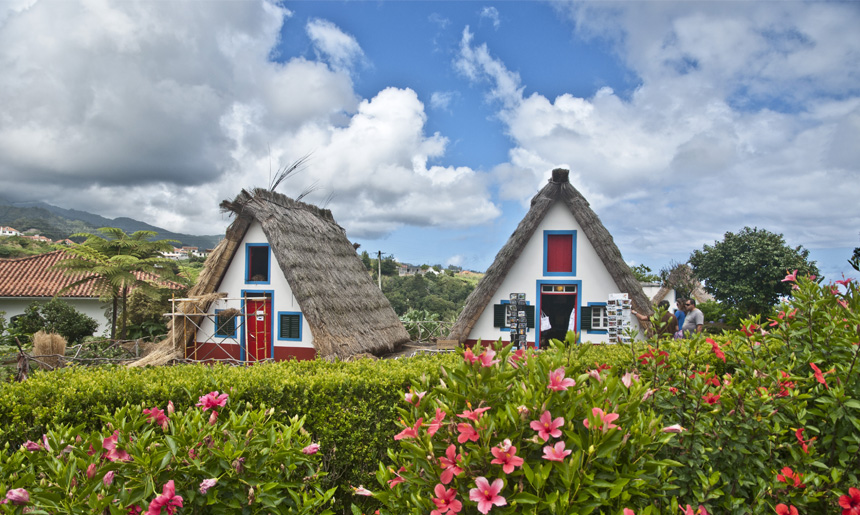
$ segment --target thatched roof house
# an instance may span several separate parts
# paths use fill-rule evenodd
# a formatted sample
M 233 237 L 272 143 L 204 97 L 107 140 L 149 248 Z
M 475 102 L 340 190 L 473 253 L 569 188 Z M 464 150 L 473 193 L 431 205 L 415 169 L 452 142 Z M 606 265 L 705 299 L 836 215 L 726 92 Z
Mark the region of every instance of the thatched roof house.
M 654 294 L 651 300 L 654 305 L 663 300 L 668 300 L 673 308 L 676 299 L 677 291 L 690 292 L 689 295 L 699 303 L 715 300 L 714 297 L 706 291 L 700 281 L 696 279 L 690 266 L 686 264 L 680 264 L 672 269 L 665 281 Z
M 583 341 L 606 342 L 617 332 L 612 316 L 610 294 L 626 293 L 636 311 L 649 315 L 653 313 L 648 299 L 623 258 L 612 237 L 582 195 L 569 183 L 568 170 L 555 169 L 548 184 L 531 200 L 531 207 L 467 301 L 449 336 L 463 343 L 472 343 L 478 339 L 511 341 L 504 307 L 511 293 L 525 293 L 528 304 L 526 311 L 528 322 L 527 340 L 530 345 L 548 338 L 563 338 L 569 328 L 581 332 Z M 534 313 L 542 311 L 549 319 L 552 329 L 542 331 Z
M 163 348 L 141 364 L 164 362 L 175 356 L 199 360 L 230 359 L 242 361 L 347 357 L 362 353 L 385 354 L 410 338 L 386 298 L 373 282 L 342 228 L 333 219 L 331 212 L 264 189 L 241 192 L 234 200 L 222 202 L 221 208 L 237 217 L 227 230 L 226 236 L 212 253 L 189 297 L 197 300 L 182 303 L 179 311 L 193 316 L 177 316 Z

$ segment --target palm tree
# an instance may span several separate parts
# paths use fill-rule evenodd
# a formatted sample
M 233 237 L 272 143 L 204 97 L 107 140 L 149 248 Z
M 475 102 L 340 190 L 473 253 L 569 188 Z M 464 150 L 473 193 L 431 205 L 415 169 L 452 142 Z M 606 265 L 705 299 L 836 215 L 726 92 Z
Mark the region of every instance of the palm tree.
M 54 268 L 62 269 L 67 274 L 84 274 L 81 278 L 61 290 L 57 296 L 83 283 L 94 281 L 102 296 L 110 298 L 112 303 L 111 324 L 111 340 L 116 338 L 118 304 L 121 302 L 122 318 L 121 322 L 120 339 L 125 338 L 128 313 L 126 309 L 129 293 L 134 288 L 152 296 L 158 291 L 157 280 L 145 279 L 145 273 L 165 280 L 174 279 L 173 263 L 170 259 L 162 257 L 161 253 L 172 249 L 175 240 L 149 240 L 158 234 L 152 231 L 137 231 L 129 235 L 119 228 L 106 227 L 97 229 L 104 236 L 88 233 L 78 233 L 70 236 L 86 238 L 83 243 L 71 247 L 66 251 L 73 256 L 57 263 Z

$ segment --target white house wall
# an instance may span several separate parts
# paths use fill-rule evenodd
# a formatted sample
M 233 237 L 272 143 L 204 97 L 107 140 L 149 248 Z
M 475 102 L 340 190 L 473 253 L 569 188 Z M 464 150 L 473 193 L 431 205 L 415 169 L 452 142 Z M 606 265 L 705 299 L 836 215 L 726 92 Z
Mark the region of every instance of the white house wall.
M 556 202 L 549 210 L 487 306 L 470 332 L 469 339 L 496 340 L 510 341 L 510 332 L 494 326 L 494 305 L 509 299 L 509 293 L 525 293 L 527 302 L 535 306 L 538 300 L 537 281 L 541 280 L 552 281 L 581 281 L 578 297 L 579 307 L 586 306 L 590 303 L 606 303 L 609 294 L 621 292 L 596 252 L 577 221 L 562 202 Z M 576 231 L 576 275 L 544 276 L 544 240 L 543 235 L 546 230 L 555 231 Z M 583 331 L 581 342 L 605 343 L 609 341 L 607 334 L 599 334 Z M 536 328 L 528 328 L 528 341 L 533 342 L 536 336 Z M 631 325 L 633 329 L 642 330 L 634 316 Z M 535 312 L 535 324 L 539 326 L 540 320 L 539 311 Z
M 270 248 L 270 284 L 246 284 L 245 279 L 246 244 L 269 244 L 260 223 L 253 221 L 228 267 L 217 292 L 227 292 L 227 300 L 216 300 L 209 309 L 210 315 L 216 311 L 230 308 L 241 309 L 241 295 L 243 290 L 247 292 L 272 292 L 273 312 L 273 333 L 274 347 L 304 348 L 313 349 L 313 338 L 306 318 L 302 315 L 301 341 L 279 341 L 277 337 L 278 325 L 277 316 L 278 312 L 300 312 L 301 310 L 286 279 L 281 270 L 274 252 Z M 202 324 L 197 339 L 198 343 L 209 340 L 223 346 L 237 345 L 241 332 L 239 326 L 241 319 L 237 320 L 237 339 L 215 337 L 214 317 L 207 317 Z
M 77 311 L 86 315 L 94 319 L 99 325 L 95 335 L 109 335 L 110 331 L 110 320 L 105 314 L 108 306 L 100 301 L 96 298 L 65 298 L 61 297 L 60 299 L 70 305 Z M 53 298 L 49 297 L 32 297 L 28 298 L 16 297 L 9 297 L 0 299 L 0 312 L 5 312 L 4 318 L 8 321 L 14 316 L 19 315 L 24 313 L 26 309 L 32 302 L 37 301 L 43 304 L 47 303 Z

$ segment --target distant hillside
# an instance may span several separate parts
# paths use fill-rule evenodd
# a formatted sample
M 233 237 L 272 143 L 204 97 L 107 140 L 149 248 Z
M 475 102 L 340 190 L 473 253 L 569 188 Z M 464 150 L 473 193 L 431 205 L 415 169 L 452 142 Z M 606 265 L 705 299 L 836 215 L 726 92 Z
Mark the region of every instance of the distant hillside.
M 134 219 L 123 217 L 111 219 L 83 211 L 65 209 L 41 202 L 13 203 L 0 199 L 0 225 L 12 227 L 22 232 L 34 229 L 40 234 L 54 240 L 63 239 L 76 232 L 92 232 L 101 227 L 117 227 L 128 233 L 143 230 L 156 231 L 158 239 L 174 239 L 180 242 L 177 246 L 193 246 L 205 249 L 213 248 L 224 235 L 191 235 L 171 232 Z

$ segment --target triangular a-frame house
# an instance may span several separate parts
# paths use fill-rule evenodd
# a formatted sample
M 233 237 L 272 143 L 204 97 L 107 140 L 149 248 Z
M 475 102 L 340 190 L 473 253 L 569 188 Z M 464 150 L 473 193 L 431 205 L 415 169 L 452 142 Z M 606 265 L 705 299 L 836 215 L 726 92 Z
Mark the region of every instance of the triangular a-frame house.
M 323 357 L 344 359 L 358 354 L 385 354 L 409 340 L 408 334 L 388 301 L 373 281 L 342 228 L 337 224 L 329 211 L 265 189 L 241 192 L 233 201 L 223 201 L 220 208 L 236 217 L 227 230 L 226 235 L 210 256 L 188 298 L 196 299 L 181 303 L 167 338 L 159 349 L 137 364 L 159 364 L 176 357 L 199 361 L 228 360 L 247 362 Z
M 499 253 L 476 288 L 468 298 L 460 316 L 452 328 L 449 338 L 468 345 L 479 341 L 512 341 L 506 311 L 512 293 L 525 293 L 527 326 L 526 337 L 529 346 L 545 344 L 551 338 L 563 339 L 570 328 L 580 334 L 580 341 L 598 343 L 610 341 L 614 319 L 608 315 L 611 304 L 610 295 L 626 293 L 635 311 L 650 316 L 653 310 L 639 283 L 624 260 L 612 237 L 582 195 L 570 183 L 568 169 L 554 169 L 549 183 L 532 199 L 530 209 Z M 547 316 L 550 329 L 540 330 L 540 312 Z M 635 317 L 631 317 L 631 328 L 644 332 Z

